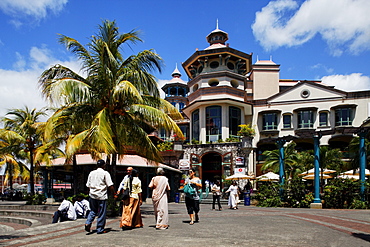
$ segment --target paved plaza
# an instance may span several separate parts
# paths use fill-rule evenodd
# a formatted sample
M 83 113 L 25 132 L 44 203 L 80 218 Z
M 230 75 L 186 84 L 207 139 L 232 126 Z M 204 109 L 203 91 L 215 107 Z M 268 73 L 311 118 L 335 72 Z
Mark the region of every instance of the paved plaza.
M 266 208 L 240 205 L 238 210 L 232 210 L 225 208 L 221 211 L 212 211 L 210 204 L 201 204 L 200 222 L 190 226 L 184 203 L 170 203 L 170 227 L 166 230 L 156 230 L 152 206 L 149 202 L 142 205 L 142 209 L 144 228 L 122 231 L 119 227 L 119 217 L 108 218 L 106 228 L 109 232 L 105 234 L 88 233 L 84 231 L 84 220 L 80 218 L 76 221 L 53 224 L 44 224 L 2 233 L 0 227 L 0 246 L 204 246 L 296 246 L 313 247 L 336 246 L 351 247 L 370 246 L 370 210 L 340 210 L 316 209 Z M 95 229 L 96 220 L 92 229 Z

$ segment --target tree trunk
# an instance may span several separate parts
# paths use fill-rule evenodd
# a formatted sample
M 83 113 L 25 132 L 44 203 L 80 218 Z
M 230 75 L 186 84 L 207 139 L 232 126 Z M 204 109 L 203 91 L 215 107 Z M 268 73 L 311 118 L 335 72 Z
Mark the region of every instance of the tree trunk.
M 30 193 L 32 197 L 35 193 L 34 188 L 34 165 L 33 154 L 33 150 L 34 149 L 30 148 Z
M 112 169 L 111 174 L 112 180 L 115 185 L 117 184 L 116 178 L 116 174 L 117 168 L 116 170 L 117 159 L 118 153 L 117 155 L 116 153 L 112 155 Z
M 78 191 L 79 183 L 78 185 L 77 170 L 77 163 L 76 154 L 73 154 L 73 158 L 72 156 L 73 162 L 73 191 L 74 195 L 77 195 Z

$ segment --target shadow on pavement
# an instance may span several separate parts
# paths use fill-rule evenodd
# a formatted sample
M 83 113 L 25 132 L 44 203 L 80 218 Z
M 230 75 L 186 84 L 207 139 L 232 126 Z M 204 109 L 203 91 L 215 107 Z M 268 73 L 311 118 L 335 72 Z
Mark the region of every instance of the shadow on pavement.
M 355 233 L 352 233 L 352 237 L 353 235 L 354 237 L 362 239 L 367 241 L 370 242 L 370 234 Z

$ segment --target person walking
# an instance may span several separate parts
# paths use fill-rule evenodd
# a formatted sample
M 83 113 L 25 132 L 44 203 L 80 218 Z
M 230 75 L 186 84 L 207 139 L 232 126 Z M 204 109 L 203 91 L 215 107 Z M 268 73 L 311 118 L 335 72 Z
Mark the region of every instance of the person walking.
M 195 171 L 191 169 L 190 171 L 189 169 L 189 176 L 190 176 L 185 184 L 185 185 L 189 183 L 193 187 L 195 192 L 191 197 L 187 196 L 185 198 L 185 202 L 188 214 L 189 214 L 190 220 L 190 225 L 193 225 L 194 223 L 199 221 L 199 216 L 198 214 L 200 210 L 199 201 L 200 200 L 199 191 L 202 187 L 201 181 L 200 178 L 195 176 L 196 175 Z
M 127 171 L 127 173 L 124 177 L 120 184 L 114 197 L 116 199 L 118 199 L 120 195 L 124 193 L 124 189 L 123 189 L 126 182 L 127 181 L 131 178 L 131 174 L 133 169 L 133 167 L 128 167 L 126 171 Z M 122 200 L 120 200 L 119 207 L 120 216 L 122 214 L 124 205 L 124 201 Z
M 90 189 L 89 193 L 90 199 L 89 198 L 90 207 L 90 211 L 87 217 L 85 224 L 85 230 L 90 233 L 91 229 L 91 226 L 96 216 L 97 216 L 97 225 L 96 230 L 98 234 L 106 233 L 104 228 L 106 223 L 106 215 L 107 207 L 108 191 L 114 193 L 113 183 L 110 175 L 105 169 L 105 160 L 97 160 L 97 169 L 90 172 L 86 185 Z
M 138 171 L 134 169 L 132 171 L 132 177 L 126 181 L 123 190 L 130 189 L 130 197 L 124 201 L 124 205 L 121 219 L 120 226 L 122 230 L 136 228 L 143 227 L 140 208 L 142 204 L 142 198 L 141 191 L 142 193 L 141 182 L 138 176 Z
M 230 192 L 228 203 L 228 205 L 230 208 L 231 209 L 238 209 L 239 195 L 239 188 L 236 181 L 233 181 L 231 186 L 230 186 L 226 192 Z
M 168 198 L 167 193 L 170 189 L 169 183 L 168 182 L 168 178 L 164 176 L 164 172 L 163 168 L 158 168 L 157 171 L 157 176 L 153 177 L 148 187 L 152 189 L 153 190 L 152 195 L 152 199 L 154 210 L 155 217 L 156 221 L 156 229 L 159 230 L 163 230 L 168 228 Z
M 212 187 L 211 190 L 213 194 L 213 199 L 212 210 L 215 210 L 215 203 L 217 200 L 218 206 L 219 212 L 220 210 L 221 212 L 222 208 L 220 201 L 221 191 L 220 182 L 218 179 Z
M 127 173 L 121 182 L 117 190 L 116 195 L 117 196 L 123 192 L 124 185 L 126 181 L 130 178 L 132 173 L 133 167 L 128 167 L 127 169 Z

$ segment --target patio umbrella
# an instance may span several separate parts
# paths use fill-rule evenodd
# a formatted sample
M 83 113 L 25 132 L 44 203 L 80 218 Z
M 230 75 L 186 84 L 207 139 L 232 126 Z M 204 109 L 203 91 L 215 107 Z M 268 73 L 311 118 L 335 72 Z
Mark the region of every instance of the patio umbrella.
M 329 174 L 337 172 L 335 170 L 323 169 L 319 169 L 320 171 L 320 178 L 322 174 Z M 313 168 L 309 170 L 298 175 L 301 176 L 314 175 L 314 168 Z
M 271 172 L 269 172 L 267 173 L 257 177 L 257 180 L 260 181 L 279 181 L 280 177 L 278 174 Z
M 308 174 L 310 175 L 303 176 L 302 179 L 309 180 L 314 180 L 314 176 L 315 178 L 314 174 Z M 322 174 L 324 175 L 320 175 L 320 179 L 325 179 L 332 178 L 334 177 L 327 174 Z
M 245 179 L 249 179 L 251 180 L 256 178 L 254 176 L 246 175 L 238 173 L 236 174 L 235 174 L 225 178 L 225 180 L 238 180 Z
M 354 170 L 350 170 L 342 173 L 339 175 L 358 175 L 359 177 L 360 171 L 359 167 L 358 170 L 357 168 L 354 172 Z M 365 176 L 370 176 L 370 171 L 369 169 L 365 169 Z
M 340 175 L 338 175 L 337 178 L 349 179 L 358 180 L 360 179 L 360 176 L 358 175 L 342 174 Z M 367 179 L 366 177 L 365 179 Z

